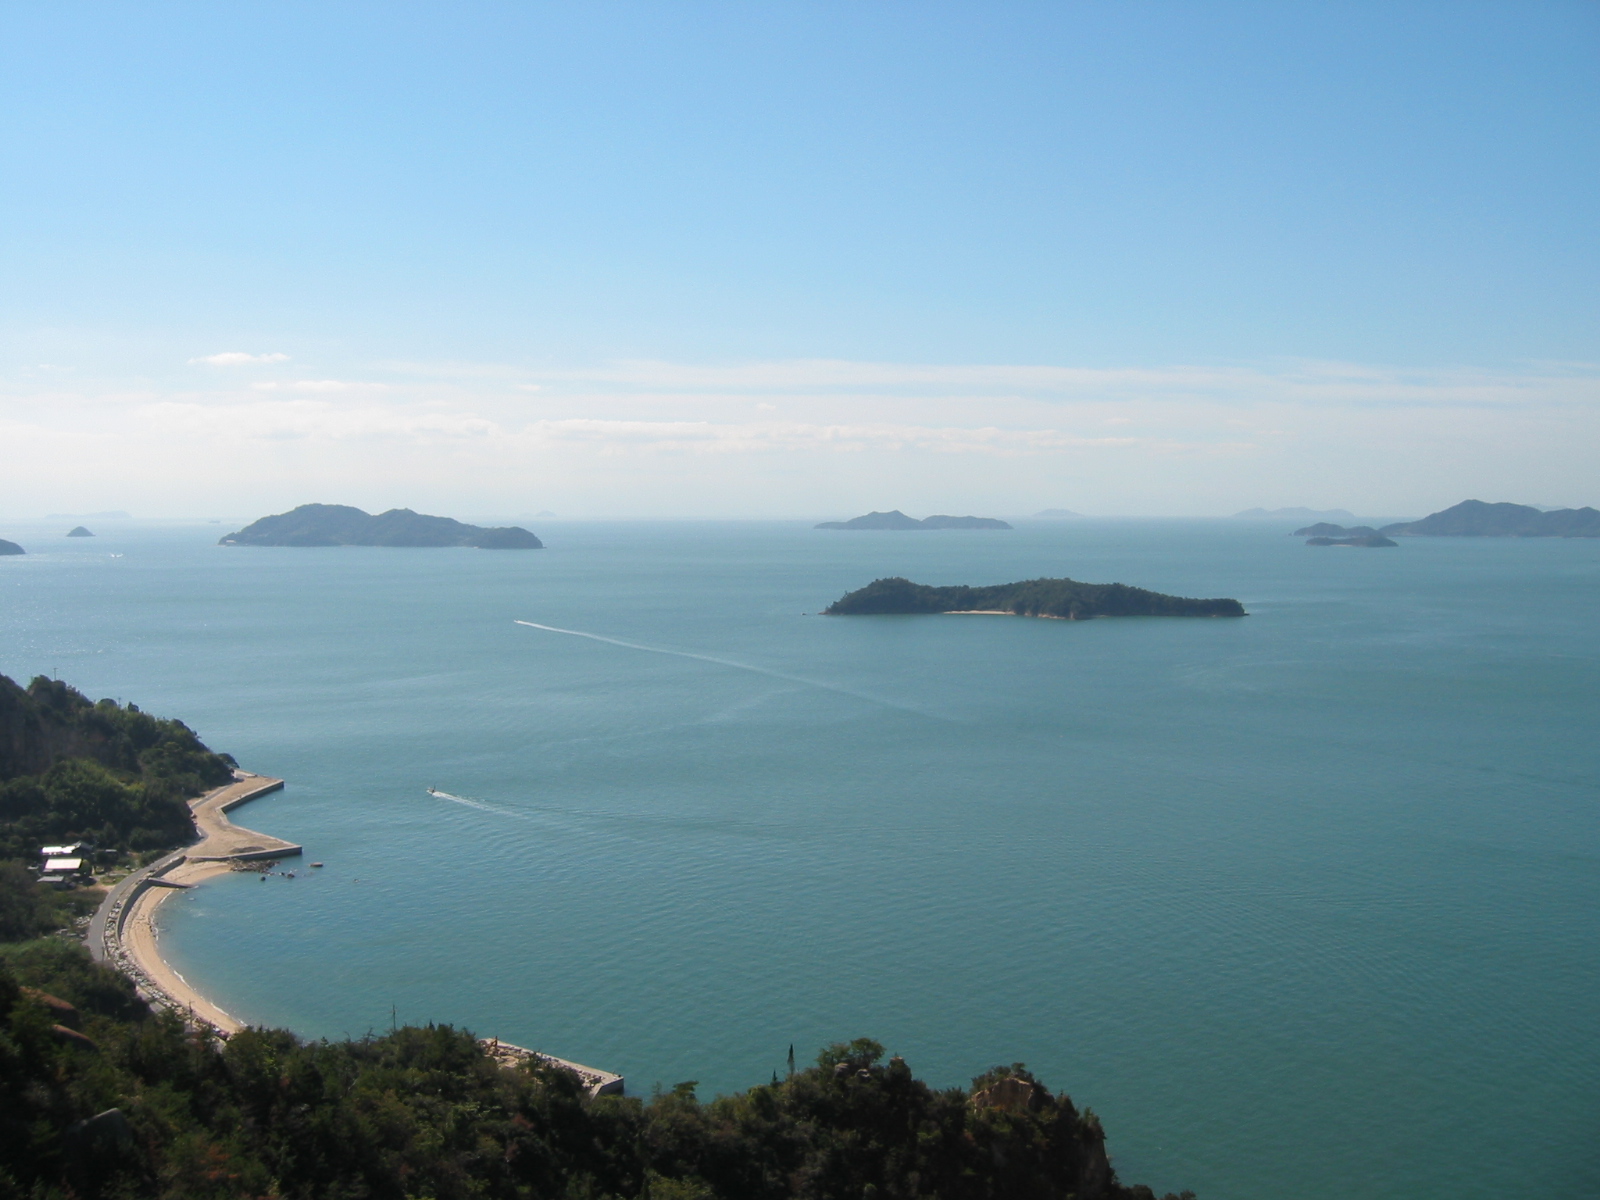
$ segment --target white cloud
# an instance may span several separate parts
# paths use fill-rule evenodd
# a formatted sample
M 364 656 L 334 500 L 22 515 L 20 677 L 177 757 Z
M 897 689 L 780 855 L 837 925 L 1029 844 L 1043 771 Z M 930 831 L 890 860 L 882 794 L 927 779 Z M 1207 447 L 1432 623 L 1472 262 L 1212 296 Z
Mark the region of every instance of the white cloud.
M 1011 455 L 1070 449 L 1112 449 L 1137 445 L 1138 439 L 1123 437 L 1082 437 L 1052 429 L 1004 429 L 880 423 L 826 424 L 791 422 L 716 423 L 703 421 L 657 422 L 592 419 L 567 419 L 535 422 L 525 432 L 540 441 L 601 444 L 614 450 L 641 449 L 670 452 L 765 453 L 792 451 L 853 453 L 904 450 Z
M 286 382 L 272 381 L 259 381 L 251 384 L 251 389 L 259 391 L 284 391 L 318 393 L 332 393 L 356 391 L 388 391 L 388 385 L 367 382 L 336 380 L 299 380 Z
M 46 386 L 27 372 L 0 384 L 0 505 L 66 508 L 72 486 L 56 465 L 123 495 L 116 506 L 141 509 L 185 512 L 215 509 L 214 496 L 237 497 L 241 512 L 272 511 L 334 488 L 447 512 L 517 511 L 546 506 L 584 515 L 780 515 L 882 508 L 1009 514 L 1060 506 L 1093 513 L 1223 513 L 1256 505 L 1346 507 L 1365 515 L 1418 515 L 1471 496 L 1552 504 L 1596 503 L 1590 449 L 1600 441 L 1600 370 L 1591 364 L 1542 364 L 1522 370 L 1416 370 L 1338 363 L 1102 368 L 1015 365 L 963 366 L 803 361 L 728 366 L 638 362 L 583 370 L 464 364 L 348 364 L 383 379 L 252 380 L 214 376 L 202 387 L 131 390 L 122 379 Z M 537 393 L 515 386 L 532 373 L 543 380 Z
M 289 355 L 282 353 L 250 354 L 246 352 L 230 351 L 188 359 L 189 364 L 204 364 L 220 366 L 230 366 L 260 364 L 268 364 L 288 361 Z

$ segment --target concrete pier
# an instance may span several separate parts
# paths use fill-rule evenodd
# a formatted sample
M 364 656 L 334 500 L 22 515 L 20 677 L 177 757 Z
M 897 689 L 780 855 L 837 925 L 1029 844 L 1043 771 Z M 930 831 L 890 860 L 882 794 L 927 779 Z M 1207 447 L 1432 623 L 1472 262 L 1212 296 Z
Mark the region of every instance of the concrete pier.
M 493 1038 L 480 1040 L 480 1045 L 488 1055 L 502 1066 L 513 1067 L 531 1060 L 568 1071 L 576 1075 L 585 1087 L 591 1098 L 603 1095 L 619 1095 L 623 1093 L 625 1082 L 623 1076 L 562 1059 Z

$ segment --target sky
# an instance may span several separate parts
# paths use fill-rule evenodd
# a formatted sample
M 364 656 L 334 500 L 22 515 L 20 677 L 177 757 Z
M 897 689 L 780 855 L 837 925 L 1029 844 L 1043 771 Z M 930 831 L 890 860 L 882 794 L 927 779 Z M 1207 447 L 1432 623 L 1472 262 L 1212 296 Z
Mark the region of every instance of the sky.
M 0 518 L 123 508 L 141 516 L 250 518 L 312 500 L 434 512 L 595 518 L 821 518 L 877 509 L 1010 515 L 1058 506 L 1090 514 L 1199 516 L 1292 505 L 1414 517 L 1469 497 L 1550 505 L 1600 503 L 1600 5 L 1593 3 L 745 3 L 128 5 L 14 0 L 0 8 Z

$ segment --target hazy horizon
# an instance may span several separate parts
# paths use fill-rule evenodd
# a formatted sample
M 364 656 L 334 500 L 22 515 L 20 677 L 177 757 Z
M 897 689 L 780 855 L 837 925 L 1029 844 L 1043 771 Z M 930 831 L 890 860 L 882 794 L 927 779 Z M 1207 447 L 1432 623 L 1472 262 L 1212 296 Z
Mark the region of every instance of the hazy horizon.
M 263 12 L 184 5 L 11 6 L 0 19 L 0 124 L 10 180 L 0 204 L 0 513 L 127 510 L 152 518 L 218 512 L 254 517 L 315 500 L 458 515 L 549 510 L 582 518 L 845 516 L 874 508 L 1013 515 L 1056 506 L 1102 515 L 1213 515 L 1288 505 L 1419 516 L 1470 497 L 1554 506 L 1596 504 L 1591 454 L 1600 434 L 1600 242 L 1594 221 L 1600 10 L 1590 5 L 1204 6 L 1176 5 L 795 7 L 474 5 L 466 9 L 283 5 Z

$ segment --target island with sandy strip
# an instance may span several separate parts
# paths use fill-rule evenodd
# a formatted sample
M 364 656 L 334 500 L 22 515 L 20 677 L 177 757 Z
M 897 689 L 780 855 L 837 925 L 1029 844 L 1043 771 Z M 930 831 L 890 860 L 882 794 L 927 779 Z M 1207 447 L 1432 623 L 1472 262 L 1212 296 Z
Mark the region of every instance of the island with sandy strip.
M 823 610 L 824 616 L 932 614 L 1025 616 L 1079 621 L 1102 617 L 1137 616 L 1180 617 L 1241 617 L 1247 614 L 1238 600 L 1230 598 L 1201 599 L 1168 595 L 1118 583 L 1090 584 L 1067 578 L 1041 578 L 999 585 L 933 587 L 912 582 L 902 577 L 882 578 L 846 595 Z

